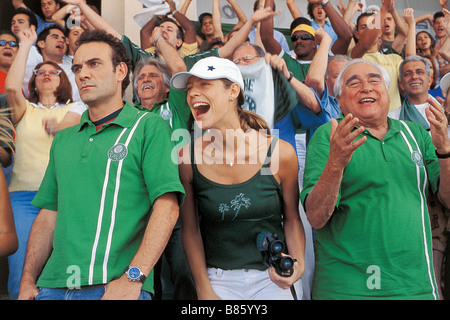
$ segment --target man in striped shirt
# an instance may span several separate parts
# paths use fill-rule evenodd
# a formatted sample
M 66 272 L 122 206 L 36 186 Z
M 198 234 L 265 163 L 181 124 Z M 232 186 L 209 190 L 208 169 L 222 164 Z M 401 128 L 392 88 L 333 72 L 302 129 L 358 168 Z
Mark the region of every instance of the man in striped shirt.
M 316 267 L 313 282 L 313 299 L 438 299 L 438 294 L 433 269 L 430 220 L 426 204 L 426 195 L 429 189 L 446 207 L 450 207 L 450 140 L 447 134 L 447 120 L 441 107 L 433 104 L 426 112 L 430 125 L 431 135 L 416 123 L 387 118 L 389 107 L 389 76 L 381 66 L 357 59 L 348 63 L 337 78 L 334 91 L 343 115 L 341 120 L 331 119 L 331 123 L 321 126 L 313 136 L 307 150 L 304 182 L 301 198 L 308 219 L 315 230 Z
M 178 207 L 184 196 L 184 190 L 179 180 L 177 164 L 171 161 L 172 143 L 170 139 L 171 128 L 159 115 L 137 109 L 122 99 L 129 80 L 130 64 L 125 49 L 118 39 L 101 31 L 84 32 L 74 57 L 73 68 L 82 99 L 89 107 L 82 117 L 80 124 L 58 133 L 55 137 L 46 174 L 33 204 L 41 209 L 31 232 L 20 290 L 19 299 L 148 299 L 153 291 L 153 279 L 152 270 L 167 242 L 178 217 Z

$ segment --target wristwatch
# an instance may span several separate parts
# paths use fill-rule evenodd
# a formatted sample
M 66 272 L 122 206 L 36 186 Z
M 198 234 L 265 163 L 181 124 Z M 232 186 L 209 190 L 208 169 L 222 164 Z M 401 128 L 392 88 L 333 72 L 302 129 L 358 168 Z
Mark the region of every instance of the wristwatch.
M 138 267 L 131 266 L 127 266 L 124 271 L 124 272 L 127 276 L 129 281 L 138 281 L 142 283 L 144 283 L 146 279 L 146 277 Z
M 324 0 L 321 2 L 321 6 L 323 7 L 330 1 L 328 0 Z

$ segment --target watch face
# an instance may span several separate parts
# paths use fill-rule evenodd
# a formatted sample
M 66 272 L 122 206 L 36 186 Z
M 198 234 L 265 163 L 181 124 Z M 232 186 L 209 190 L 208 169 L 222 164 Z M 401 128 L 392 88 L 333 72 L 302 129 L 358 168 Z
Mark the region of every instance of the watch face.
M 131 279 L 137 279 L 140 275 L 141 272 L 140 272 L 139 268 L 135 267 L 133 267 L 129 269 L 128 274 Z

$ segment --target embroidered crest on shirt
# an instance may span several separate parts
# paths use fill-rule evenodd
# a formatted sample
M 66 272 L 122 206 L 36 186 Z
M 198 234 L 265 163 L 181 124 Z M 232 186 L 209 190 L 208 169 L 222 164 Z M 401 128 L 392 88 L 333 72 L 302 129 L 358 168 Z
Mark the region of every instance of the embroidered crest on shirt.
M 422 167 L 424 166 L 423 159 L 423 158 L 420 152 L 416 151 L 414 151 L 411 153 L 411 157 L 413 161 L 417 166 Z
M 165 120 L 168 120 L 172 118 L 172 112 L 170 110 L 166 109 L 165 109 L 160 112 L 160 116 Z
M 126 146 L 123 144 L 120 143 L 115 145 L 108 151 L 108 158 L 112 160 L 113 161 L 119 161 L 123 159 L 127 156 L 128 151 Z

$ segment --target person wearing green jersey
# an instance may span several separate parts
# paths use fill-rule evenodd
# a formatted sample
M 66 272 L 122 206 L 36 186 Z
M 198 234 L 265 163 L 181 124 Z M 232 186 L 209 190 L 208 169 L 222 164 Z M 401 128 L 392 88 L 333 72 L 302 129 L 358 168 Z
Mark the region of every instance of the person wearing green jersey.
M 153 278 L 152 269 L 163 251 L 178 217 L 178 206 L 183 202 L 184 190 L 179 179 L 177 164 L 171 161 L 172 143 L 170 139 L 171 129 L 161 117 L 150 112 L 140 110 L 121 99 L 129 82 L 130 62 L 125 49 L 118 39 L 104 32 L 96 30 L 83 33 L 73 61 L 73 68 L 82 99 L 88 106 L 78 125 L 59 132 L 56 136 L 50 152 L 49 165 L 33 205 L 41 209 L 31 232 L 18 299 L 139 299 L 149 299 L 153 289 Z
M 426 201 L 427 186 L 447 208 L 450 204 L 450 140 L 447 134 L 447 120 L 442 109 L 433 103 L 426 111 L 431 135 L 416 123 L 388 118 L 389 106 L 389 75 L 383 67 L 360 59 L 355 59 L 346 65 L 336 80 L 334 92 L 342 112 L 342 117 L 320 127 L 313 136 L 307 150 L 303 189 L 301 193 L 301 199 L 308 219 L 315 230 L 315 248 L 316 260 L 312 294 L 313 299 L 438 299 L 438 292 L 433 269 L 431 229 Z

